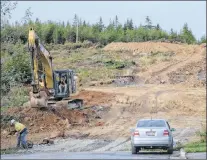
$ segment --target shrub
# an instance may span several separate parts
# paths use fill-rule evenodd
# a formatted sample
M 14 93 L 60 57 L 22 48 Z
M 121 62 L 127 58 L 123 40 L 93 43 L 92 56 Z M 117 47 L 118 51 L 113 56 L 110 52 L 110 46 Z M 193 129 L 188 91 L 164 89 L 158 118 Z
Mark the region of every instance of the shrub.
M 1 92 L 3 94 L 7 94 L 13 84 L 20 83 L 26 83 L 30 82 L 31 78 L 30 59 L 29 54 L 26 50 L 23 45 L 19 44 L 17 44 L 11 48 L 11 50 L 12 55 L 10 57 L 8 51 L 9 50 L 5 50 L 5 55 L 7 55 L 7 58 L 2 62 L 1 66 L 2 70 L 1 85 L 2 85 Z
M 28 88 L 24 87 L 21 86 L 23 85 L 15 85 L 17 86 L 13 86 L 9 89 L 11 90 L 6 94 L 8 95 L 2 96 L 1 101 L 1 107 L 6 107 L 21 106 L 26 102 L 29 100 L 29 92 Z

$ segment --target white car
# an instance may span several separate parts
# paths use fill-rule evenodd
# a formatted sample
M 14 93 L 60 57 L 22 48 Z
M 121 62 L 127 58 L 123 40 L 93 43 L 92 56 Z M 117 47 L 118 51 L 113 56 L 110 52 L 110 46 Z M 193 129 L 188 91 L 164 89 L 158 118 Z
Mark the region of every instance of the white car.
M 142 119 L 137 122 L 136 128 L 131 130 L 131 144 L 132 154 L 135 154 L 141 150 L 141 148 L 146 149 L 162 149 L 167 150 L 168 153 L 171 154 L 173 153 L 173 140 L 172 131 L 175 131 L 175 129 L 170 127 L 167 121 L 163 119 Z

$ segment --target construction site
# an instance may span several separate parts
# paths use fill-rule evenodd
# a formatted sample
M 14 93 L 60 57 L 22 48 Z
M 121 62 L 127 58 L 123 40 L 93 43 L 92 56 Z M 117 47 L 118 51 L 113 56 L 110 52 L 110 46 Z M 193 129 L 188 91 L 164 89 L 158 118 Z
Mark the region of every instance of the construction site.
M 63 151 L 130 151 L 130 128 L 133 128 L 138 120 L 142 118 L 162 118 L 167 119 L 171 126 L 177 130 L 173 133 L 177 144 L 187 142 L 198 139 L 196 132 L 202 129 L 206 124 L 206 44 L 196 45 L 191 45 L 165 42 L 119 43 L 113 43 L 109 44 L 102 48 L 92 44 L 85 48 L 69 48 L 59 45 L 49 51 L 54 58 L 53 62 L 55 68 L 65 69 L 79 67 L 78 78 L 77 93 L 71 96 L 74 98 L 83 99 L 83 107 L 71 109 L 59 103 L 54 110 L 31 108 L 28 102 L 21 107 L 12 107 L 2 112 L 1 125 L 1 149 L 13 148 L 16 144 L 16 137 L 10 124 L 10 120 L 13 118 L 27 126 L 29 132 L 27 138 L 34 143 L 34 147 L 28 151 L 34 152 Z M 24 86 L 28 88 L 28 92 L 31 91 L 31 86 Z

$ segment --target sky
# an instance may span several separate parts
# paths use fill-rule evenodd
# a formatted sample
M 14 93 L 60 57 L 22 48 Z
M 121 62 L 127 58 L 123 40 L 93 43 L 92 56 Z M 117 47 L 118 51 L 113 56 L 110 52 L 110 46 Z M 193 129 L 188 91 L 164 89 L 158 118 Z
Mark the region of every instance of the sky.
M 104 24 L 108 24 L 110 19 L 114 19 L 117 14 L 119 22 L 123 24 L 128 18 L 132 18 L 135 25 L 139 26 L 141 22 L 144 25 L 146 16 L 149 16 L 153 24 L 159 23 L 161 27 L 165 30 L 170 31 L 171 28 L 179 32 L 183 28 L 184 23 L 188 23 L 189 28 L 192 30 L 196 38 L 199 39 L 201 36 L 206 35 L 206 1 L 145 1 L 147 2 L 141 1 L 85 1 L 34 1 L 18 1 L 17 7 L 12 13 L 12 17 L 10 20 L 10 22 L 20 21 L 22 17 L 24 17 L 26 9 L 31 8 L 31 12 L 33 13 L 32 18 L 34 20 L 37 18 L 44 22 L 44 21 L 51 20 L 57 21 L 73 22 L 74 15 L 77 14 L 80 19 L 85 20 L 91 24 L 98 22 L 100 16 L 102 17 Z

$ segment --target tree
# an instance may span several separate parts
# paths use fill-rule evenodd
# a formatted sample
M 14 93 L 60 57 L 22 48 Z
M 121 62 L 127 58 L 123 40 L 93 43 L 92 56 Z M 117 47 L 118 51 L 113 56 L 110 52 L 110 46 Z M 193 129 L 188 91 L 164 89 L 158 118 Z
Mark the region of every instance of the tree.
M 161 29 L 159 24 L 156 25 L 156 30 L 160 30 Z
M 115 19 L 115 28 L 117 29 L 119 25 L 118 16 L 116 14 Z
M 70 24 L 68 20 L 66 26 L 70 26 Z
M 73 23 L 73 27 L 76 27 L 78 24 L 78 17 L 76 13 L 74 16 Z
M 172 40 L 176 40 L 178 37 L 177 32 L 173 32 L 175 31 L 171 28 L 170 34 L 169 38 Z
M 130 30 L 134 29 L 133 23 L 132 19 L 129 20 L 128 18 L 127 21 L 124 25 L 124 28 L 125 32 L 128 28 Z
M 196 42 L 196 40 L 193 34 L 192 35 L 192 31 L 188 28 L 188 24 L 186 23 L 185 23 L 182 30 L 181 35 L 181 39 L 186 43 L 191 44 Z
M 12 18 L 11 17 L 11 12 L 16 8 L 17 4 L 17 2 L 13 2 L 6 0 L 5 1 L 1 1 L 1 27 L 3 27 L 6 22 L 6 24 L 8 23 L 8 19 Z
M 8 18 L 11 18 L 11 11 L 15 9 L 17 5 L 17 2 L 13 2 L 6 0 L 5 1 L 1 1 L 1 16 L 4 17 L 4 16 L 8 16 Z
M 55 27 L 54 23 L 50 22 L 49 21 L 49 25 L 48 23 L 47 25 L 44 29 L 44 33 L 43 31 L 44 35 L 44 39 L 45 43 L 51 44 L 49 43 L 54 43 L 53 34 L 54 36 L 55 31 Z
M 102 32 L 104 28 L 104 23 L 103 25 L 102 17 L 100 17 L 98 24 L 98 28 L 99 32 Z
M 65 28 L 65 22 L 63 20 L 62 25 L 62 27 Z
M 114 29 L 115 25 L 114 26 L 114 21 L 111 20 L 111 18 L 108 26 L 107 25 L 107 30 L 111 30 Z
M 35 25 L 34 28 L 38 36 L 42 41 L 43 38 L 43 36 L 42 33 L 43 35 L 42 30 L 42 26 L 44 25 L 42 25 L 40 20 L 37 18 L 36 19 L 34 25 Z
M 206 43 L 206 37 L 207 36 L 203 35 L 200 40 L 201 43 Z
M 83 24 L 84 28 L 86 25 L 86 21 L 84 19 Z
M 147 28 L 150 29 L 152 28 L 152 23 L 150 18 L 148 17 L 150 16 L 147 16 L 145 21 L 146 25 Z
M 22 19 L 22 23 L 26 24 L 30 21 L 33 14 L 30 10 L 31 10 L 31 7 L 30 7 L 25 11 L 25 15 Z

